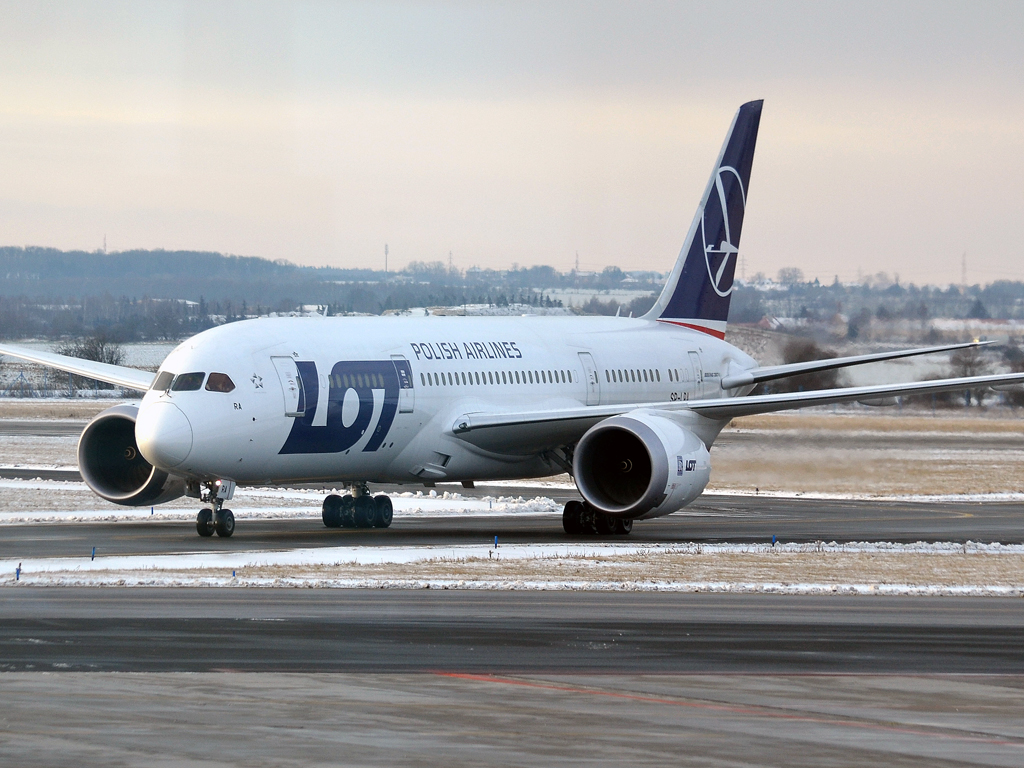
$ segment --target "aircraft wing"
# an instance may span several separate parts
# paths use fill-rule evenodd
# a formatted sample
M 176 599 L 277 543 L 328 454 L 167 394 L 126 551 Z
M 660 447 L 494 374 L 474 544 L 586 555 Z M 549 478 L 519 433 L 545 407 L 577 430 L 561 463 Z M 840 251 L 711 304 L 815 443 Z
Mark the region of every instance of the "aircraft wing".
M 897 384 L 840 388 L 779 394 L 696 400 L 647 403 L 633 403 L 599 406 L 581 406 L 524 412 L 486 413 L 468 413 L 457 418 L 452 428 L 452 433 L 479 446 L 492 449 L 518 447 L 524 450 L 546 444 L 550 446 L 575 442 L 586 430 L 603 419 L 635 410 L 690 411 L 712 419 L 726 420 L 738 417 L 843 402 L 1011 385 L 1024 385 L 1024 372 L 994 375 L 934 380 Z
M 149 389 L 155 377 L 154 373 L 133 368 L 92 361 L 5 344 L 0 344 L 0 354 L 68 372 L 92 379 L 143 392 Z
M 722 389 L 730 389 L 802 374 L 883 361 L 950 351 L 966 348 L 983 346 L 998 343 L 996 340 L 983 342 L 971 342 L 861 355 L 756 368 L 724 376 L 721 382 Z

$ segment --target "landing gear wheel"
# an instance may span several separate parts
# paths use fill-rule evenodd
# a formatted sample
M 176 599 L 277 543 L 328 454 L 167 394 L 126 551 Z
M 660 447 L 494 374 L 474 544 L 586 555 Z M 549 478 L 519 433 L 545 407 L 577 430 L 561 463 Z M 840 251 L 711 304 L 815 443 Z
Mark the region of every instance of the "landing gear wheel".
M 628 519 L 624 519 L 595 511 L 595 521 L 598 535 L 625 535 L 631 532 L 633 520 Z
M 363 495 L 354 498 L 354 513 L 353 515 L 355 527 L 360 528 L 367 528 L 373 526 L 376 513 L 374 502 L 371 496 Z
M 577 535 L 583 533 L 582 516 L 584 511 L 584 507 L 583 503 L 577 500 L 571 500 L 565 504 L 562 517 L 562 522 L 565 533 L 573 535 Z
M 214 532 L 213 517 L 213 510 L 205 508 L 198 511 L 196 522 L 197 533 L 203 537 L 208 537 L 212 536 Z
M 232 536 L 235 528 L 235 520 L 232 511 L 228 509 L 222 509 L 217 513 L 215 526 L 217 535 L 223 538 L 228 538 Z
M 386 495 L 381 494 L 373 498 L 375 508 L 374 527 L 381 528 L 389 528 L 393 519 L 393 506 L 390 498 Z
M 350 495 L 341 496 L 340 517 L 340 523 L 342 527 L 349 528 L 356 527 L 354 515 L 354 498 Z
M 580 522 L 581 532 L 585 534 L 596 535 L 600 533 L 599 526 L 599 518 L 603 515 L 588 504 L 584 503 L 582 512 L 580 514 Z
M 322 517 L 324 525 L 329 528 L 337 528 L 342 526 L 342 508 L 343 504 L 342 497 L 336 494 L 332 494 L 327 496 L 324 500 L 322 508 Z

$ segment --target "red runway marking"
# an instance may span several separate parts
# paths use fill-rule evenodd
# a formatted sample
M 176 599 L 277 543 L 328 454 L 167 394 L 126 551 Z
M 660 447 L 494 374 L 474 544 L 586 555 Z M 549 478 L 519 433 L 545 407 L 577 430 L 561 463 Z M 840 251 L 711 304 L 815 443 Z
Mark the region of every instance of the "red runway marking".
M 745 715 L 808 723 L 839 726 L 903 734 L 1006 746 L 1023 747 L 1024 741 L 966 736 L 887 725 L 783 713 L 760 708 L 682 701 L 671 699 L 549 683 L 541 683 L 483 674 L 435 672 L 438 676 L 481 682 L 485 682 L 570 693 L 595 695 L 648 703 Z

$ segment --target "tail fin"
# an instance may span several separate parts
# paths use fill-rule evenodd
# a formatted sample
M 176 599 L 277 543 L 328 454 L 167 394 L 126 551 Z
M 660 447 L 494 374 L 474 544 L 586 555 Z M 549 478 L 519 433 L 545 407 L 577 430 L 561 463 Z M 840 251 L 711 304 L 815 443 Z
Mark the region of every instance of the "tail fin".
M 675 266 L 658 300 L 644 318 L 690 327 L 720 338 L 724 338 L 749 181 L 763 100 L 743 104 L 736 114 Z

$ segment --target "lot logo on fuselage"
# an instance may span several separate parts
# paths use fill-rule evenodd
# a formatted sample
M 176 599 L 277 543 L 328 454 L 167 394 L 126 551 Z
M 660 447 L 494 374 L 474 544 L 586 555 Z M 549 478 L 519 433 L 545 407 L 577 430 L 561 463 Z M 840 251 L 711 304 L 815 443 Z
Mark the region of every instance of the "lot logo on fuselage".
M 295 361 L 302 385 L 299 410 L 305 415 L 296 417 L 280 454 L 340 453 L 353 447 L 369 432 L 370 436 L 361 450 L 365 452 L 375 452 L 384 443 L 398 410 L 400 390 L 412 388 L 411 366 L 404 360 L 381 361 L 343 361 L 335 364 L 328 379 L 329 385 L 327 392 L 323 393 L 315 362 Z M 327 395 L 326 425 L 313 426 L 321 397 Z M 372 423 L 378 397 L 382 403 L 376 423 Z M 346 397 L 350 403 L 346 409 Z

